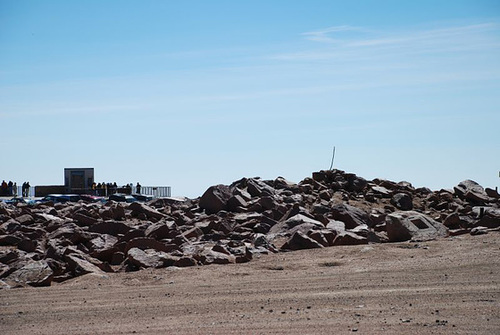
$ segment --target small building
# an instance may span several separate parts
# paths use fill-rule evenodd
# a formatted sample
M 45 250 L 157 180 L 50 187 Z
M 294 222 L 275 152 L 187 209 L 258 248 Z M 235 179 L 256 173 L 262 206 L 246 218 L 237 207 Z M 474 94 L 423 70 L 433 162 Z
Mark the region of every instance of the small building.
M 86 193 L 90 191 L 94 182 L 94 168 L 64 168 L 64 184 L 66 192 L 71 193 Z

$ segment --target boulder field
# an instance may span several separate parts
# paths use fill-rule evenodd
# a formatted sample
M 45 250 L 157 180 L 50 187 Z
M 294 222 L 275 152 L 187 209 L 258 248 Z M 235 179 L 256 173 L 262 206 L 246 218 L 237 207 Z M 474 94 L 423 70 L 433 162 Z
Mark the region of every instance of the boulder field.
M 137 202 L 129 204 L 110 201 L 106 203 L 88 203 L 84 202 L 60 204 L 46 203 L 9 205 L 0 203 L 0 288 L 31 286 L 46 286 L 89 273 L 104 275 L 108 272 L 136 271 L 145 268 L 178 267 L 249 262 L 254 257 L 261 254 L 346 245 L 410 241 L 415 242 L 463 234 L 483 234 L 500 229 L 500 196 L 496 190 L 484 188 L 472 180 L 466 180 L 449 190 L 432 191 L 427 188 L 414 188 L 409 182 L 394 182 L 381 179 L 367 180 L 354 174 L 338 170 L 327 170 L 314 173 L 297 184 L 280 177 L 273 180 L 263 180 L 259 178 L 244 178 L 229 185 L 216 185 L 208 188 L 202 196 L 196 199 L 158 198 L 146 203 Z

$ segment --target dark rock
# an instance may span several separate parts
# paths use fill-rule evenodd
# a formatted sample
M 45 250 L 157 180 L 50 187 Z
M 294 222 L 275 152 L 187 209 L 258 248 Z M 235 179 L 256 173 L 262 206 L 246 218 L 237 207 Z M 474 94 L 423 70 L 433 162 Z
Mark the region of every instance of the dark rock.
M 203 231 L 199 228 L 198 227 L 194 227 L 182 233 L 182 236 L 186 238 L 186 239 L 190 239 L 192 238 L 196 239 L 203 235 Z
M 292 191 L 294 193 L 298 192 L 299 188 L 297 184 L 287 180 L 285 178 L 281 177 L 278 177 L 274 180 L 273 185 L 275 189 L 286 190 Z
M 75 213 L 75 214 L 73 217 L 74 220 L 77 221 L 80 226 L 89 226 L 94 225 L 98 221 L 96 218 L 86 215 L 82 213 Z
M 26 214 L 16 217 L 16 221 L 20 223 L 22 225 L 29 225 L 34 223 L 34 219 L 32 215 L 28 214 Z
M 368 240 L 366 236 L 361 236 L 353 232 L 347 231 L 342 231 L 337 234 L 333 243 L 334 246 L 341 245 L 352 245 L 367 244 Z
M 13 219 L 9 219 L 0 226 L 0 231 L 4 232 L 4 234 L 11 234 L 15 232 L 21 228 L 21 225 L 17 220 Z
M 248 205 L 247 201 L 240 195 L 235 195 L 230 198 L 229 199 L 227 203 L 227 209 L 230 211 L 234 212 L 238 212 L 247 207 Z
M 479 204 L 479 205 L 487 203 L 490 200 L 483 187 L 476 182 L 471 180 L 466 180 L 461 182 L 456 186 L 454 188 L 455 193 L 462 199 L 468 201 L 473 204 Z
M 33 252 L 36 250 L 37 246 L 37 242 L 36 240 L 26 239 L 22 239 L 17 245 L 18 249 L 21 250 L 28 252 Z
M 17 246 L 22 240 L 22 238 L 15 235 L 0 235 L 0 246 Z
M 299 231 L 296 231 L 291 237 L 281 248 L 283 250 L 297 250 L 306 249 L 321 248 L 324 246 L 310 237 L 303 233 Z
M 90 273 L 103 274 L 103 272 L 98 266 L 93 264 L 87 260 L 83 259 L 77 254 L 70 254 L 65 256 L 65 259 L 68 265 L 69 270 L 73 273 L 74 276 L 78 276 Z
M 332 211 L 331 209 L 333 219 L 344 222 L 347 229 L 352 229 L 359 225 L 364 224 L 371 226 L 371 222 L 369 214 L 360 209 L 347 204 L 340 204 L 332 207 Z
M 391 199 L 391 204 L 395 206 L 397 208 L 404 211 L 411 210 L 413 209 L 413 201 L 411 195 L 406 193 L 396 193 Z
M 235 258 L 232 254 L 228 254 L 208 249 L 206 249 L 201 253 L 200 257 L 200 261 L 204 264 L 208 265 L 209 264 L 226 264 L 235 263 Z
M 500 199 L 500 195 L 496 189 L 494 190 L 490 188 L 486 188 L 485 191 L 487 195 L 488 196 L 495 199 Z
M 138 267 L 145 268 L 158 268 L 173 265 L 179 258 L 171 256 L 166 253 L 155 250 L 150 249 L 142 250 L 138 248 L 132 248 L 128 251 L 127 256 L 128 260 L 133 264 Z
M 392 191 L 382 186 L 375 186 L 371 188 L 371 191 L 377 196 L 384 197 L 382 198 L 387 198 L 391 197 Z
M 27 285 L 34 286 L 50 286 L 53 278 L 53 272 L 47 262 L 43 260 L 37 261 L 31 261 L 18 270 L 9 275 L 5 280 L 8 283 L 14 283 L 8 285 L 15 286 L 23 286 Z
M 89 231 L 98 233 L 103 234 L 109 234 L 115 236 L 119 234 L 125 234 L 131 230 L 131 227 L 124 223 L 119 221 L 115 221 L 109 220 L 110 221 L 99 222 L 93 226 L 89 227 Z
M 145 230 L 144 234 L 146 237 L 150 237 L 159 240 L 167 238 L 171 238 L 175 237 L 179 233 L 176 228 L 175 223 L 171 221 L 167 222 L 161 221 L 151 225 Z
M 386 222 L 386 228 L 388 237 L 391 242 L 395 242 L 411 240 L 429 240 L 448 235 L 448 229 L 442 224 L 423 214 L 413 211 L 408 211 L 406 212 L 397 212 L 387 215 Z
M 151 238 L 139 237 L 140 238 L 136 238 L 132 239 L 127 243 L 124 251 L 125 251 L 126 254 L 131 248 L 138 248 L 144 250 L 148 249 L 152 249 L 157 251 L 168 252 L 172 251 L 174 249 L 172 246 L 168 246 L 164 243 L 163 243 Z
M 272 195 L 271 196 L 275 194 L 275 190 L 264 182 L 259 179 L 254 179 L 252 178 L 247 180 L 247 189 L 251 196 L 254 197 L 259 197 L 268 195 Z
M 483 226 L 489 228 L 493 228 L 500 227 L 500 208 L 488 207 L 473 207 L 472 212 L 478 220 L 474 225 L 477 226 Z
M 211 186 L 211 187 L 207 189 L 200 199 L 199 204 L 200 208 L 205 209 L 206 213 L 213 214 L 223 210 L 227 209 L 227 205 L 228 201 L 232 196 L 231 190 L 228 186 L 222 185 Z
M 180 258 L 176 261 L 175 261 L 173 265 L 179 267 L 186 267 L 193 266 L 197 265 L 197 261 L 192 257 L 188 256 L 185 256 Z
M 149 219 L 154 219 L 159 220 L 165 217 L 165 214 L 161 213 L 155 209 L 143 203 L 139 202 L 134 202 L 129 205 L 128 209 L 133 211 L 132 212 L 132 216 L 138 216 L 139 214 L 143 214 Z

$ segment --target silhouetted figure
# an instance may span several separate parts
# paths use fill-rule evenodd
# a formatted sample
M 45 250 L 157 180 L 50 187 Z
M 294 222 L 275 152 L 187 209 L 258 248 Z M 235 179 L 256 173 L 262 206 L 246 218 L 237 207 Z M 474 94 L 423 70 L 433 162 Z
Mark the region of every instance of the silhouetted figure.
M 6 180 L 3 180 L 1 186 L 1 194 L 3 195 L 7 195 L 8 188 L 8 184 L 4 181 Z
M 136 189 L 136 193 L 140 194 L 141 192 L 141 184 L 140 186 L 139 182 L 137 182 Z
M 30 181 L 26 182 L 26 197 L 27 197 L 29 196 L 30 186 L 29 182 Z

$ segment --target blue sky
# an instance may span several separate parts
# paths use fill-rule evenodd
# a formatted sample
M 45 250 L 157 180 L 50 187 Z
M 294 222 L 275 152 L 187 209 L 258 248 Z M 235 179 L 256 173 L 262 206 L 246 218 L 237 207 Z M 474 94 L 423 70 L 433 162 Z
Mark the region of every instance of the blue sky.
M 297 182 L 319 170 L 329 168 L 332 148 L 336 146 L 335 167 L 366 177 L 408 181 L 419 187 L 450 188 L 465 179 L 472 179 L 487 187 L 500 186 L 500 5 L 499 1 L 99 1 L 42 1 L 0 0 L 0 114 L 2 159 L 0 165 L 0 178 L 37 185 L 62 184 L 64 167 L 94 167 L 97 181 L 172 186 L 174 195 L 199 196 L 212 184 L 228 184 L 243 177 L 284 178 Z

